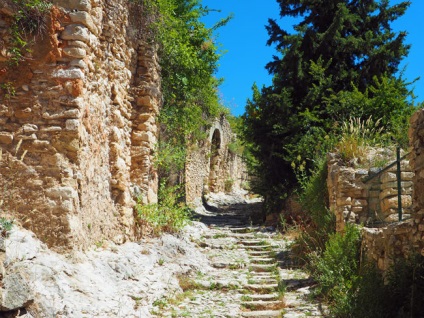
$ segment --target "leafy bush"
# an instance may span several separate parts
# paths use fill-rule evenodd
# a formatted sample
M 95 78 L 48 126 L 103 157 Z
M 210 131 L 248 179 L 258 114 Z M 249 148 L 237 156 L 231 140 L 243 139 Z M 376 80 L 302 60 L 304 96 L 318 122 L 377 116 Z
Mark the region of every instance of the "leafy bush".
M 367 266 L 361 272 L 361 279 L 354 293 L 352 293 L 352 298 L 351 302 L 353 306 L 350 315 L 345 317 L 351 317 L 376 318 L 380 317 L 384 318 L 397 317 L 402 318 L 417 317 L 421 317 L 424 312 L 424 304 L 422 300 L 424 296 L 424 257 L 420 255 L 414 255 L 409 258 L 396 260 L 394 264 L 390 267 L 384 279 L 382 274 L 372 266 Z
M 338 233 L 332 234 L 325 246 L 325 250 L 321 255 L 314 253 L 310 255 L 311 264 L 311 270 L 314 277 L 319 283 L 317 293 L 325 298 L 329 302 L 332 313 L 337 317 L 348 317 L 353 307 L 351 302 L 352 292 L 360 281 L 359 274 L 360 230 L 356 226 L 347 224 L 344 234 Z
M 327 179 L 327 165 L 326 160 L 322 159 L 317 162 L 315 170 L 309 178 L 304 175 L 298 176 L 301 187 L 301 192 L 299 196 L 299 200 L 302 208 L 308 216 L 309 220 L 303 220 L 303 224 L 300 225 L 301 230 L 292 247 L 294 253 L 294 257 L 302 262 L 307 261 L 307 255 L 314 252 L 318 254 L 322 253 L 325 249 L 326 242 L 328 241 L 329 237 L 335 230 L 335 214 L 328 210 L 328 194 L 326 181 Z
M 139 202 L 136 206 L 136 209 L 142 229 L 143 234 L 150 233 L 157 236 L 163 232 L 171 232 L 169 233 L 177 232 L 190 222 L 191 212 L 189 208 L 185 204 L 182 199 L 182 195 L 181 186 L 166 186 L 165 183 L 161 183 L 158 196 L 158 203 L 153 204 L 143 205 Z

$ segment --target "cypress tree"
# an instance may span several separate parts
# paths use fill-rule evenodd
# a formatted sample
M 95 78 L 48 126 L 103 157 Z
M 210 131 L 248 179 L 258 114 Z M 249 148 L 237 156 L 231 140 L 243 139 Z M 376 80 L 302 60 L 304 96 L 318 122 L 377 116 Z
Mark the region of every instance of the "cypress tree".
M 294 33 L 283 30 L 276 20 L 270 19 L 267 28 L 269 35 L 268 45 L 275 45 L 279 53 L 266 67 L 273 76 L 273 84 L 260 90 L 255 87 L 252 100 L 248 101 L 244 115 L 245 137 L 252 145 L 252 152 L 257 159 L 255 167 L 258 174 L 258 192 L 264 195 L 279 199 L 282 189 L 288 191 L 297 183 L 293 167 L 300 164 L 306 171 L 313 166 L 312 160 L 318 151 L 326 151 L 326 144 L 329 134 L 334 131 L 335 122 L 340 122 L 354 116 L 366 118 L 372 115 L 379 117 L 385 116 L 384 124 L 389 124 L 392 113 L 410 112 L 411 104 L 406 100 L 410 92 L 406 89 L 407 83 L 397 76 L 400 61 L 407 55 L 410 46 L 405 44 L 406 32 L 394 32 L 391 27 L 391 23 L 404 14 L 411 2 L 405 1 L 391 7 L 388 0 L 278 0 L 281 18 L 294 17 L 299 21 L 294 27 Z M 387 83 L 386 88 L 397 96 L 398 101 L 392 109 L 388 105 L 380 110 L 376 102 L 381 96 L 382 83 Z M 342 95 L 347 102 L 341 102 Z

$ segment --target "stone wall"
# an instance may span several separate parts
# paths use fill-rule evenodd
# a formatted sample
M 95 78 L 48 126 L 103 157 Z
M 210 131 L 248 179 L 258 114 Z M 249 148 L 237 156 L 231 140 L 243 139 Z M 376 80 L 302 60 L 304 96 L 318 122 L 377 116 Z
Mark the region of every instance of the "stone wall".
M 232 152 L 229 146 L 235 140 L 235 136 L 231 129 L 229 122 L 222 116 L 214 122 L 208 130 L 209 134 L 208 138 L 199 142 L 193 147 L 189 151 L 186 163 L 186 199 L 188 203 L 192 203 L 196 201 L 200 201 L 203 195 L 209 192 L 226 192 L 240 189 L 248 179 L 247 168 L 245 163 L 239 155 Z
M 367 177 L 374 175 L 381 169 L 372 168 L 362 169 L 342 166 L 335 156 L 330 154 L 328 158 L 328 186 L 330 197 L 330 208 L 336 213 L 336 230 L 342 233 L 346 222 L 366 225 L 362 229 L 362 253 L 363 259 L 375 263 L 380 270 L 386 271 L 396 258 L 408 257 L 410 252 L 419 248 L 421 238 L 417 233 L 412 205 L 413 180 L 414 176 L 413 162 L 409 163 L 408 157 L 401 162 L 402 195 L 403 217 L 404 221 L 398 223 L 396 165 L 375 177 L 365 181 Z M 395 153 L 388 153 L 384 154 L 389 165 L 395 158 Z M 367 162 L 374 162 L 379 152 L 374 152 Z
M 377 169 L 373 168 L 358 168 L 343 166 L 334 154 L 329 154 L 328 159 L 328 177 L 327 182 L 330 201 L 330 209 L 336 214 L 336 227 L 337 231 L 342 231 L 346 222 L 361 224 L 389 223 L 398 221 L 398 205 L 396 173 L 396 165 L 377 175 L 376 174 L 385 167 Z M 412 181 L 414 174 L 409 164 L 409 160 L 405 159 L 401 163 L 402 206 L 404 219 L 411 217 L 412 195 Z M 392 153 L 386 153 L 387 162 L 386 166 L 390 164 L 397 156 Z M 382 156 L 375 151 L 372 158 L 368 158 L 368 162 L 374 162 L 376 156 Z M 375 178 L 366 178 L 375 175 Z
M 37 37 L 30 53 L 26 53 L 25 60 L 15 67 L 9 65 L 11 56 L 8 52 L 13 42 L 11 31 L 12 17 L 17 9 L 12 2 L 1 0 L 5 4 L 0 10 L 0 81 L 3 85 L 0 94 L 0 149 L 2 153 L 0 164 L 1 209 L 3 214 L 16 219 L 50 246 L 60 250 L 83 247 L 103 239 L 112 239 L 119 243 L 138 234 L 133 214 L 134 196 L 140 196 L 144 203 L 156 202 L 157 174 L 152 163 L 158 130 L 156 118 L 161 101 L 159 68 L 154 45 L 149 45 L 141 40 L 140 7 L 130 8 L 127 1 L 77 0 L 55 0 L 47 20 L 47 35 Z M 13 95 L 7 88 L 6 84 L 13 88 Z
M 414 222 L 414 241 L 419 242 L 419 252 L 424 256 L 424 110 L 420 109 L 413 115 L 410 122 L 411 124 L 409 132 L 409 137 L 411 149 L 411 154 L 410 159 L 415 175 L 413 180 L 412 215 Z
M 413 253 L 419 253 L 424 256 L 424 150 L 424 110 L 420 109 L 412 116 L 409 134 L 411 153 L 408 157 L 411 169 L 411 174 L 406 175 L 402 185 L 405 190 L 410 194 L 409 186 L 412 186 L 412 205 L 410 211 L 410 219 L 401 222 L 397 222 L 381 228 L 363 228 L 363 243 L 362 241 L 364 256 L 369 260 L 375 262 L 380 270 L 384 271 L 388 269 L 395 259 L 404 258 L 408 258 Z M 389 175 L 387 181 L 392 182 L 393 176 Z

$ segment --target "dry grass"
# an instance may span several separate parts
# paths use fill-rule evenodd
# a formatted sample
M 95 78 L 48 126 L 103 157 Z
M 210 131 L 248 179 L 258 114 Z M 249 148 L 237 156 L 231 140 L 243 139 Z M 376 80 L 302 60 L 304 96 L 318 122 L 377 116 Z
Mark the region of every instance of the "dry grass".
M 351 118 L 342 124 L 341 132 L 342 136 L 340 140 L 336 145 L 336 149 L 344 162 L 349 162 L 355 159 L 359 159 L 364 158 L 367 152 L 367 147 L 379 145 L 384 127 L 379 127 L 381 119 L 374 121 L 371 115 L 368 119 L 364 120 L 360 118 Z

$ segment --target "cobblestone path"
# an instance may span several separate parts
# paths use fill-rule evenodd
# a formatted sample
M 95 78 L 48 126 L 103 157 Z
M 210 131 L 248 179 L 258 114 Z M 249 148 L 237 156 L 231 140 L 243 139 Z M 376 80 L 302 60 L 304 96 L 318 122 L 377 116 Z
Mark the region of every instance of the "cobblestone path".
M 259 318 L 274 317 L 323 317 L 318 304 L 308 299 L 310 281 L 305 273 L 298 269 L 292 269 L 287 257 L 289 242 L 282 236 L 271 228 L 267 228 L 254 225 L 255 213 L 258 209 L 251 206 L 239 204 L 220 209 L 216 212 L 202 217 L 201 221 L 208 225 L 201 237 L 195 240 L 200 249 L 205 253 L 210 261 L 211 267 L 179 278 L 180 285 L 184 292 L 168 299 L 156 302 L 154 313 L 159 317 L 255 317 Z

